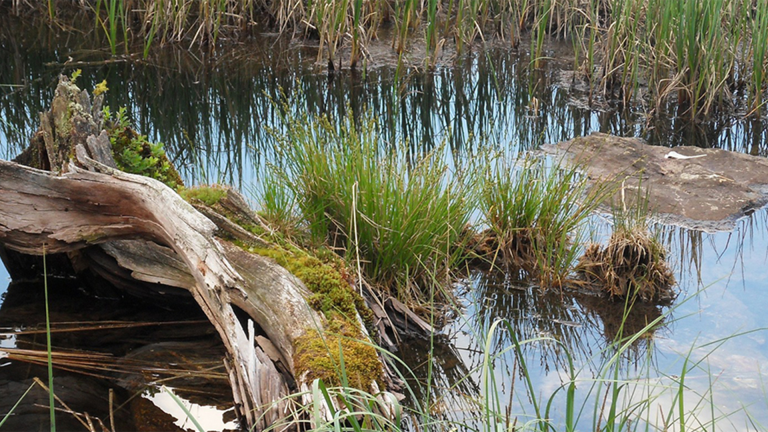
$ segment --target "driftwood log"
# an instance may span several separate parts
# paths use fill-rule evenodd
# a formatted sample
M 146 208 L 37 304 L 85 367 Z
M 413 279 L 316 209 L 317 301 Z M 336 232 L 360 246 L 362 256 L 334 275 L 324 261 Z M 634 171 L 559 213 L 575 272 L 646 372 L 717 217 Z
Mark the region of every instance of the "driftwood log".
M 294 367 L 295 342 L 308 332 L 322 330 L 325 319 L 308 305 L 309 291 L 300 281 L 272 260 L 252 254 L 217 237 L 220 232 L 251 243 L 260 241 L 251 234 L 210 209 L 203 214 L 163 183 L 147 177 L 125 173 L 115 168 L 106 134 L 102 129 L 100 96 L 93 101 L 65 78 L 61 78 L 50 112 L 41 114 L 41 129 L 32 139 L 30 147 L 13 162 L 0 160 L 0 246 L 0 254 L 6 262 L 21 262 L 13 255 L 67 254 L 75 271 L 88 270 L 111 282 L 118 288 L 152 290 L 155 298 L 165 295 L 172 300 L 182 291 L 189 292 L 218 332 L 229 355 L 225 360 L 238 413 L 249 428 L 264 429 L 291 415 L 284 397 L 297 389 L 307 388 L 306 375 L 297 377 Z M 233 192 L 230 204 L 249 214 L 245 201 Z M 243 324 L 235 313 L 238 308 L 250 318 Z

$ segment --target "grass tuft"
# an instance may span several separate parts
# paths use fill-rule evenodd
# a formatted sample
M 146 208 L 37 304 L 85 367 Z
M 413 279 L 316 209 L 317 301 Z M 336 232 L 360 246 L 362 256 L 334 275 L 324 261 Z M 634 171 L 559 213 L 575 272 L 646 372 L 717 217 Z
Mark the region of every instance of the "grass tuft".
M 498 261 L 524 271 L 540 281 L 544 288 L 559 288 L 565 283 L 577 258 L 579 241 L 588 217 L 606 195 L 606 188 L 598 186 L 590 189 L 586 177 L 580 175 L 576 167 L 566 168 L 556 164 L 548 167 L 546 160 L 532 156 L 526 156 L 512 161 L 500 155 L 486 170 L 480 201 L 480 208 L 484 222 L 490 228 L 484 233 L 480 254 L 494 262 Z
M 613 231 L 607 245 L 603 247 L 598 244 L 590 244 L 576 266 L 576 272 L 590 284 L 606 293 L 611 297 L 624 298 L 639 297 L 642 301 L 650 302 L 669 301 L 675 297 L 672 288 L 675 284 L 674 275 L 666 260 L 666 252 L 659 239 L 650 232 L 648 225 L 647 197 L 643 199 L 634 199 L 635 203 L 629 208 L 622 204 L 621 208 L 614 209 Z
M 298 203 L 298 212 L 316 242 L 324 242 L 351 263 L 353 268 L 359 268 L 367 278 L 385 289 L 395 286 L 400 300 L 422 302 L 426 299 L 432 271 L 441 275 L 449 273 L 463 257 L 458 245 L 462 242 L 472 200 L 472 187 L 461 174 L 450 172 L 441 147 L 427 154 L 411 157 L 397 144 L 387 147 L 377 127 L 377 119 L 367 114 L 356 120 L 349 110 L 335 125 L 328 116 L 298 118 L 288 115 L 283 118 L 285 134 L 274 133 L 280 144 L 280 161 L 272 171 Z

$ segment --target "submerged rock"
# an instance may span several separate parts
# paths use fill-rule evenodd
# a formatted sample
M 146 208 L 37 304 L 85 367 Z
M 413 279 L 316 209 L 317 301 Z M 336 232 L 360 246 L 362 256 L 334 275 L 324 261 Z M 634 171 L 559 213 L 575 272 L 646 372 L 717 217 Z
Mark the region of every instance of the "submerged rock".
M 732 230 L 737 220 L 768 203 L 768 159 L 719 149 L 707 149 L 685 146 L 671 148 L 650 145 L 640 138 L 623 138 L 600 133 L 590 135 L 552 145 L 543 146 L 545 151 L 565 156 L 570 162 L 581 164 L 589 177 L 596 180 L 612 180 L 624 185 L 613 197 L 616 205 L 620 204 L 622 199 L 638 196 L 637 190 L 647 191 L 650 212 L 667 223 L 708 231 Z

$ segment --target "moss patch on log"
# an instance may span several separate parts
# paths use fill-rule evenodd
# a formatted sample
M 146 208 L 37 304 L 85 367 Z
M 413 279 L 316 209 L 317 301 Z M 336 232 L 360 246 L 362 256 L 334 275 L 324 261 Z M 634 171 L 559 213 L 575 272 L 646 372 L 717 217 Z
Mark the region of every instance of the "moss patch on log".
M 353 290 L 350 281 L 352 277 L 346 270 L 342 263 L 328 260 L 324 261 L 303 251 L 297 250 L 291 251 L 278 247 L 273 248 L 248 248 L 250 252 L 274 259 L 280 265 L 300 279 L 310 290 L 313 294 L 309 301 L 310 305 L 315 309 L 322 312 L 328 319 L 332 320 L 337 317 L 347 321 L 355 321 L 358 312 L 367 326 L 373 319 L 372 313 L 367 307 L 363 298 Z
M 380 385 L 384 385 L 381 364 L 375 348 L 359 328 L 358 315 L 362 318 L 363 323 L 371 335 L 374 331 L 373 314 L 362 297 L 354 291 L 350 282 L 352 277 L 338 259 L 332 259 L 330 254 L 311 255 L 304 251 L 296 249 L 290 250 L 279 246 L 274 248 L 247 248 L 250 252 L 271 258 L 302 281 L 313 294 L 308 300 L 311 307 L 323 313 L 328 321 L 324 334 L 312 329 L 296 341 L 294 364 L 297 377 L 307 373 L 310 379 L 320 378 L 330 385 L 346 384 L 369 390 L 372 381 L 377 381 Z M 346 383 L 342 383 L 342 376 L 346 377 Z M 342 357 L 344 366 L 342 375 Z M 327 258 L 322 260 L 318 256 Z
M 208 186 L 205 185 L 187 189 L 180 190 L 180 195 L 188 202 L 198 201 L 210 207 L 213 207 L 227 197 L 227 189 L 218 185 L 212 185 Z
M 321 379 L 330 386 L 351 386 L 366 390 L 370 389 L 373 380 L 384 386 L 383 372 L 375 347 L 369 342 L 361 342 L 359 331 L 356 326 L 342 320 L 332 320 L 322 336 L 318 331 L 310 331 L 296 341 L 294 363 L 297 376 L 301 376 L 306 373 L 307 380 Z

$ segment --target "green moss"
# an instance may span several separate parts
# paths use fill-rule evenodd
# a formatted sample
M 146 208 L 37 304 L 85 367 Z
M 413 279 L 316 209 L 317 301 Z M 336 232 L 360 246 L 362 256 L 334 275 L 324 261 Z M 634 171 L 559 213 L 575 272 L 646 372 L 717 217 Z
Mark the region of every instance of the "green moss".
M 227 197 L 227 189 L 218 185 L 214 185 L 206 186 L 204 185 L 189 189 L 184 189 L 179 192 L 184 199 L 189 202 L 198 201 L 210 207 L 212 207 Z
M 336 320 L 329 327 L 329 332 L 322 336 L 315 331 L 310 331 L 295 342 L 295 349 L 294 364 L 297 376 L 301 376 L 307 373 L 307 380 L 321 379 L 330 386 L 346 385 L 368 390 L 374 380 L 383 385 L 382 368 L 375 349 L 372 345 L 360 341 L 356 327 L 345 322 Z M 343 359 L 343 376 L 339 373 Z M 345 383 L 342 377 L 347 378 Z
M 355 321 L 358 312 L 368 327 L 368 323 L 373 323 L 373 317 L 364 300 L 358 293 L 353 290 L 349 281 L 352 277 L 346 270 L 341 261 L 324 261 L 303 251 L 297 250 L 291 251 L 277 247 L 275 248 L 250 248 L 249 251 L 263 256 L 270 257 L 297 277 L 308 287 L 313 294 L 309 301 L 311 306 L 315 309 L 322 312 L 330 321 L 338 315 L 345 320 Z
M 296 341 L 294 363 L 297 377 L 308 371 L 310 379 L 320 378 L 330 385 L 343 384 L 339 374 L 341 362 L 339 347 L 340 343 L 344 362 L 344 373 L 347 378 L 346 384 L 368 390 L 373 380 L 383 385 L 381 365 L 375 348 L 368 343 L 360 342 L 367 339 L 358 326 L 357 315 L 359 314 L 370 334 L 374 334 L 373 315 L 363 299 L 352 287 L 349 281 L 352 277 L 341 262 L 331 254 L 318 252 L 318 256 L 323 256 L 325 261 L 293 247 L 279 247 L 272 248 L 247 248 L 250 252 L 271 258 L 301 280 L 313 294 L 309 300 L 310 306 L 324 314 L 328 321 L 326 332 L 322 337 L 314 330 L 309 330 L 307 334 Z

